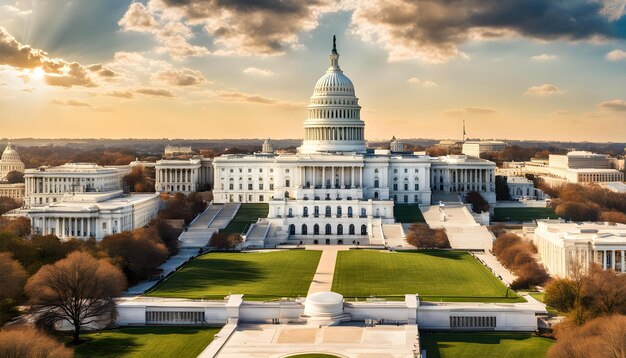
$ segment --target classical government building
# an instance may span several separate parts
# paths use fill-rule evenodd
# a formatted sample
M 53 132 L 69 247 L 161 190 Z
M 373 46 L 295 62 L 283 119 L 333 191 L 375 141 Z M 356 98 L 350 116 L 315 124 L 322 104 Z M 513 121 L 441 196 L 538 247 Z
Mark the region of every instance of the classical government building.
M 560 220 L 542 220 L 537 222 L 537 227 L 534 231 L 532 239 L 536 246 L 544 264 L 551 275 L 563 277 L 569 277 L 573 265 L 577 264 L 584 269 L 588 269 L 594 263 L 603 269 L 611 269 L 622 273 L 626 272 L 626 225 L 622 224 L 609 225 L 608 223 L 584 223 L 564 222 Z
M 25 170 L 25 186 L 24 207 L 11 211 L 8 216 L 27 216 L 31 221 L 31 226 L 34 234 L 47 235 L 55 235 L 62 239 L 73 238 L 91 238 L 102 239 L 104 236 L 142 227 L 158 214 L 161 202 L 157 193 L 125 194 L 122 189 L 122 178 L 131 171 L 130 166 L 104 167 L 89 163 L 69 163 L 55 167 L 46 166 Z
M 22 204 L 24 197 L 25 187 L 24 183 L 10 183 L 6 182 L 7 174 L 14 171 L 23 173 L 25 168 L 24 164 L 21 160 L 19 154 L 12 144 L 9 142 L 5 148 L 0 159 L 0 197 L 8 197 Z
M 328 69 L 315 85 L 308 109 L 308 117 L 304 122 L 304 139 L 296 154 L 276 154 L 270 142 L 266 141 L 261 152 L 247 155 L 224 155 L 213 159 L 193 158 L 182 160 L 165 159 L 157 162 L 156 191 L 161 192 L 188 192 L 197 190 L 198 186 L 208 185 L 213 188 L 214 202 L 269 203 L 269 231 L 278 231 L 292 239 L 313 243 L 322 236 L 371 237 L 373 228 L 380 228 L 381 224 L 394 222 L 393 207 L 399 204 L 425 205 L 451 198 L 456 201 L 468 191 L 478 191 L 490 202 L 495 202 L 495 163 L 464 155 L 453 155 L 434 158 L 421 153 L 405 152 L 402 143 L 395 139 L 388 150 L 366 148 L 365 122 L 361 119 L 361 108 L 352 82 L 343 72 L 339 64 L 339 55 L 334 44 Z

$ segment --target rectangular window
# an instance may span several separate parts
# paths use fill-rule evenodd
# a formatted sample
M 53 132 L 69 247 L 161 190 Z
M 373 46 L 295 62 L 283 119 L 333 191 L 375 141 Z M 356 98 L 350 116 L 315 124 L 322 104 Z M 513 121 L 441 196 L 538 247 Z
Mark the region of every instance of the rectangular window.
M 393 184 L 393 190 L 396 191 L 398 190 L 398 185 L 397 184 Z
M 259 201 L 263 202 L 264 200 L 264 195 L 260 195 L 259 197 Z
M 250 167 L 248 170 L 248 173 L 252 173 L 252 169 Z
M 269 189 L 272 190 L 274 190 L 274 184 L 272 183 L 269 184 Z
M 404 170 L 404 173 L 408 173 L 408 169 L 406 167 Z
M 259 183 L 259 190 L 263 190 L 264 186 L 263 187 L 263 183 Z
M 419 184 L 417 183 L 415 183 L 414 187 L 416 191 L 419 190 Z
M 243 190 L 243 185 L 241 182 L 239 185 L 239 190 Z
M 232 183 L 229 184 L 229 189 L 232 190 L 234 190 L 234 184 Z
M 253 185 L 254 184 L 250 183 L 248 185 L 248 190 L 253 190 Z
M 404 190 L 407 191 L 408 191 L 408 183 L 405 183 L 404 186 Z

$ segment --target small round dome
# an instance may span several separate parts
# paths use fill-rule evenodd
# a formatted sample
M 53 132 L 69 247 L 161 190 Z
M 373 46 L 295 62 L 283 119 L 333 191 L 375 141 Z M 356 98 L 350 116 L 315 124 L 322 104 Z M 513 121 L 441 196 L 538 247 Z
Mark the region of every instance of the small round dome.
M 328 291 L 321 292 L 317 292 L 307 296 L 305 303 L 305 314 L 309 316 L 332 316 L 342 314 L 343 310 L 343 296 L 337 293 Z

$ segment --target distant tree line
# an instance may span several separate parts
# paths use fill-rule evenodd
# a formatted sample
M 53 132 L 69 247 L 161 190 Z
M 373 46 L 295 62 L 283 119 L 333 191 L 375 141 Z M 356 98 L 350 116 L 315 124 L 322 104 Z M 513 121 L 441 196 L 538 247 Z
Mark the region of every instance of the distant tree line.
M 626 193 L 617 193 L 593 184 L 582 185 L 569 183 L 557 186 L 549 186 L 540 179 L 536 181 L 538 187 L 551 197 L 551 206 L 560 217 L 574 221 L 602 221 L 626 224 Z

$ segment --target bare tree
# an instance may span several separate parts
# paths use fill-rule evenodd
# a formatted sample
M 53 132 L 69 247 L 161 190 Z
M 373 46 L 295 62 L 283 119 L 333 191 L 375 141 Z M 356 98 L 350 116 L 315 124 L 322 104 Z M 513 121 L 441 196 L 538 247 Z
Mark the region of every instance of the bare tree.
M 51 265 L 45 265 L 34 275 L 28 280 L 25 290 L 30 299 L 31 308 L 39 326 L 51 329 L 60 321 L 67 320 L 74 328 L 73 342 L 78 344 L 81 327 L 94 323 L 112 322 L 115 318 L 115 304 L 114 299 L 121 294 L 126 285 L 126 281 L 123 274 L 119 269 L 103 259 L 98 260 L 86 252 L 73 252 L 65 258 Z
M 19 357 L 38 358 L 71 358 L 75 355 L 72 350 L 56 340 L 33 328 L 19 327 L 21 328 L 5 329 L 0 332 L 0 357 L 15 358 Z
M 16 301 L 22 297 L 24 285 L 27 277 L 27 273 L 19 262 L 13 259 L 12 254 L 4 252 L 6 253 L 0 253 L 0 324 L 4 323 L 7 318 L 4 314 L 14 306 Z

